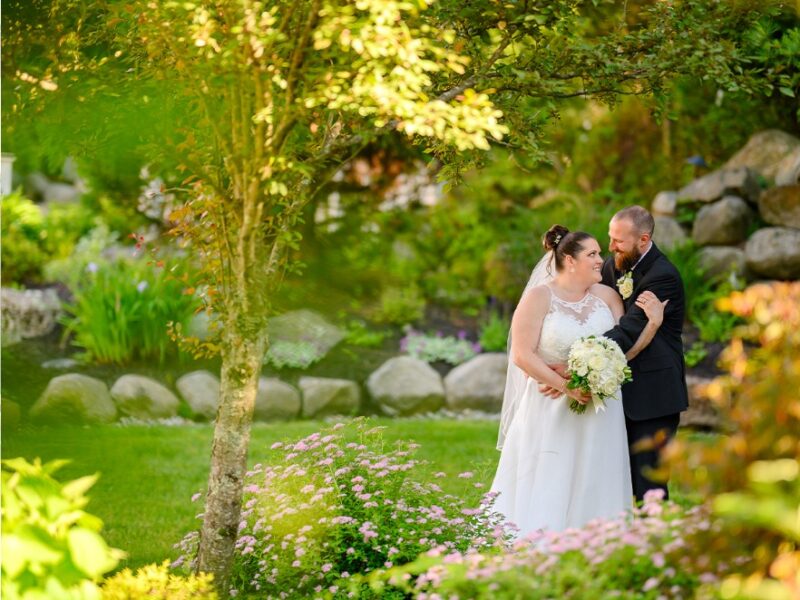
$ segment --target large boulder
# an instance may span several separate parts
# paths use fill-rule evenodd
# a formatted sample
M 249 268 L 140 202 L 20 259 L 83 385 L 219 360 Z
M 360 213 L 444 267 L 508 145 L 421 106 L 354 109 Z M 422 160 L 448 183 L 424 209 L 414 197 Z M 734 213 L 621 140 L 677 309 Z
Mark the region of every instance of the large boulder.
M 753 135 L 742 149 L 729 159 L 723 168 L 732 169 L 746 167 L 751 169 L 771 180 L 775 179 L 779 172 L 781 163 L 790 155 L 800 149 L 800 139 L 779 130 L 766 130 Z
M 749 238 L 745 247 L 747 266 L 753 272 L 764 277 L 784 280 L 800 278 L 800 230 L 792 228 L 780 227 L 771 227 L 758 230 Z
M 786 226 L 800 229 L 800 184 L 795 184 L 776 187 L 765 190 L 760 196 L 758 205 L 760 214 L 765 221 L 773 225 Z
M 744 278 L 746 271 L 746 261 L 745 252 L 739 248 L 727 246 L 709 246 L 699 250 L 698 257 L 699 264 L 704 271 L 707 277 L 714 278 L 722 276 L 726 276 L 733 273 L 739 278 Z
M 344 338 L 344 331 L 329 322 L 319 314 L 310 310 L 303 309 L 286 313 L 270 319 L 268 327 L 269 338 L 271 343 L 279 342 L 289 342 L 293 343 L 306 342 L 313 343 L 318 352 L 323 356 L 334 346 Z
M 127 416 L 146 420 L 150 419 L 167 418 L 176 416 L 179 404 L 178 397 L 162 384 L 148 377 L 132 374 L 120 376 L 111 388 L 111 396 L 121 414 Z
M 653 215 L 674 216 L 676 212 L 678 195 L 676 191 L 660 191 L 655 197 L 651 206 L 651 211 Z
M 353 415 L 358 411 L 360 404 L 360 388 L 356 382 L 340 379 L 313 377 L 301 377 L 298 383 L 303 395 L 302 407 L 302 413 L 304 417 L 318 417 L 332 415 Z
M 400 415 L 436 411 L 444 405 L 445 395 L 443 383 L 440 374 L 424 361 L 408 356 L 400 356 L 388 360 L 369 376 L 366 385 L 370 395 L 387 415 Z
M 694 242 L 700 246 L 736 244 L 745 240 L 747 236 L 747 230 L 754 217 L 753 212 L 744 200 L 735 196 L 725 196 L 719 201 L 703 206 L 698 212 L 694 221 L 692 235 Z
M 72 373 L 58 376 L 50 380 L 45 390 L 30 410 L 30 418 L 35 421 L 58 424 L 66 422 L 95 424 L 113 422 L 118 412 L 104 382 L 85 375 Z
M 207 371 L 202 370 L 189 373 L 179 378 L 176 382 L 176 389 L 195 415 L 207 420 L 211 420 L 215 418 L 219 402 L 220 384 L 218 377 Z
M 710 378 L 688 375 L 686 381 L 689 394 L 689 408 L 680 415 L 680 426 L 716 430 L 720 428 L 721 420 L 719 414 L 706 394 L 706 387 L 714 380 Z
M 784 158 L 779 164 L 777 168 L 777 172 L 775 178 L 775 184 L 779 186 L 786 185 L 791 185 L 800 183 L 800 148 L 796 148 L 793 152 Z
M 295 419 L 300 414 L 301 406 L 300 392 L 292 386 L 276 378 L 263 378 L 259 380 L 254 412 L 254 419 L 261 421 L 274 421 Z
M 55 290 L 51 289 L 35 290 L 19 290 L 11 288 L 1 288 L 0 293 L 0 311 L 2 315 L 2 345 L 6 346 L 24 339 L 46 335 L 54 330 L 62 311 L 62 304 Z
M 745 167 L 717 170 L 693 181 L 678 191 L 678 203 L 707 203 L 715 201 L 727 195 L 735 195 L 754 203 L 757 201 L 760 189 L 756 172 Z
M 32 190 L 34 195 L 41 199 L 45 205 L 60 204 L 67 204 L 77 202 L 84 191 L 79 186 L 65 183 L 52 181 L 42 174 L 34 172 L 27 177 L 28 188 Z
M 454 410 L 474 409 L 489 412 L 500 412 L 506 380 L 508 362 L 506 353 L 486 353 L 477 356 L 451 370 L 444 379 L 447 407 Z
M 686 233 L 678 222 L 674 218 L 658 215 L 654 215 L 655 227 L 653 237 L 654 242 L 661 248 L 668 251 L 684 243 L 688 238 Z

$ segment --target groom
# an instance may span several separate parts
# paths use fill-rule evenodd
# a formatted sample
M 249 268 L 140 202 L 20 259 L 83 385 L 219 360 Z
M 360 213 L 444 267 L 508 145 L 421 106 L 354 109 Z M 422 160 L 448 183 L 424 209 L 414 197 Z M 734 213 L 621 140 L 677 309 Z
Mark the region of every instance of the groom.
M 633 490 L 637 499 L 641 501 L 648 490 L 661 489 L 667 494 L 666 478 L 650 477 L 659 467 L 659 451 L 676 433 L 681 412 L 689 407 L 681 333 L 685 315 L 685 297 L 682 280 L 677 270 L 652 242 L 654 219 L 647 210 L 639 206 L 631 206 L 616 213 L 609 223 L 609 249 L 613 255 L 605 261 L 602 270 L 602 283 L 618 290 L 626 310 L 618 325 L 603 335 L 616 341 L 625 353 L 631 348 L 649 320 L 635 302 L 639 294 L 647 290 L 652 292 L 662 301 L 669 299 L 662 324 L 651 343 L 630 364 L 634 380 L 622 387 L 623 401 L 630 453 Z

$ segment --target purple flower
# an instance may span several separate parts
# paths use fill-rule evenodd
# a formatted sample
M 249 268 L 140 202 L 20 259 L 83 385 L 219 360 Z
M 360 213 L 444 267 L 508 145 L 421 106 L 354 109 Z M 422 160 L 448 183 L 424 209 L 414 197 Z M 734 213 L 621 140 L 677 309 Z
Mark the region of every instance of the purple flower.
M 143 293 L 148 287 L 149 286 L 148 282 L 143 280 L 139 282 L 136 286 L 136 288 L 139 293 Z
M 97 263 L 93 262 L 89 262 L 86 267 L 86 271 L 90 273 L 95 273 L 97 272 L 99 268 Z

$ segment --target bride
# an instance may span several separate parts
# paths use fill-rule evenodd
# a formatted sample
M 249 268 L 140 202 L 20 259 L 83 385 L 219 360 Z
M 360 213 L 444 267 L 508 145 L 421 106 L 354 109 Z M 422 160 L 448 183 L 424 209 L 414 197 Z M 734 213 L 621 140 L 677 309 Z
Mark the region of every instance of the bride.
M 534 270 L 512 319 L 507 380 L 498 444 L 502 452 L 492 488 L 498 494 L 494 508 L 518 527 L 520 538 L 543 528 L 556 531 L 582 526 L 594 518 L 612 517 L 632 507 L 632 491 L 625 421 L 620 394 L 606 401 L 606 411 L 577 414 L 570 411 L 568 397 L 585 404 L 589 397 L 566 387 L 567 380 L 550 365 L 565 364 L 571 344 L 580 337 L 603 334 L 614 326 L 624 312 L 622 301 L 616 290 L 600 284 L 602 261 L 599 243 L 591 235 L 555 225 L 545 235 L 543 243 L 547 253 Z M 650 343 L 663 318 L 663 306 L 651 292 L 643 292 L 636 301 L 648 316 L 649 322 L 639 339 L 625 357 L 630 360 Z M 563 393 L 554 400 L 539 391 L 539 382 Z

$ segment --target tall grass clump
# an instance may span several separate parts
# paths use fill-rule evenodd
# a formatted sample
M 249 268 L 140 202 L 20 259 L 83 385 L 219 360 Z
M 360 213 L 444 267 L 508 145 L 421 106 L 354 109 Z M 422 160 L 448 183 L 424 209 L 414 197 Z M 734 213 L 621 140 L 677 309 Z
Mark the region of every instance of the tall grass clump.
M 200 303 L 188 283 L 188 267 L 180 263 L 172 269 L 159 268 L 143 260 L 134 261 L 118 260 L 113 262 L 88 263 L 83 277 L 74 290 L 74 300 L 68 307 L 65 319 L 66 333 L 75 335 L 71 343 L 83 349 L 85 359 L 100 363 L 124 364 L 136 359 L 155 359 L 162 365 L 168 356 L 177 354 L 178 349 L 168 336 L 168 325 L 186 327 Z
M 415 443 L 398 443 L 391 449 L 384 447 L 380 427 L 372 427 L 362 419 L 312 434 L 296 442 L 272 444 L 273 458 L 268 465 L 259 464 L 247 473 L 243 510 L 235 550 L 231 593 L 249 597 L 301 598 L 325 596 L 348 597 L 350 578 L 414 561 L 419 554 L 437 548 L 459 552 L 502 545 L 507 533 L 496 515 L 491 514 L 491 501 L 485 498 L 480 507 L 468 507 L 462 498 L 445 494 L 439 486 L 415 475 L 422 463 L 414 458 Z M 199 534 L 191 532 L 178 544 L 183 553 L 176 563 L 193 567 Z M 363 598 L 404 597 L 400 592 L 392 596 L 374 594 L 366 584 L 355 594 Z M 471 473 L 460 474 L 466 486 L 482 486 L 469 481 Z

